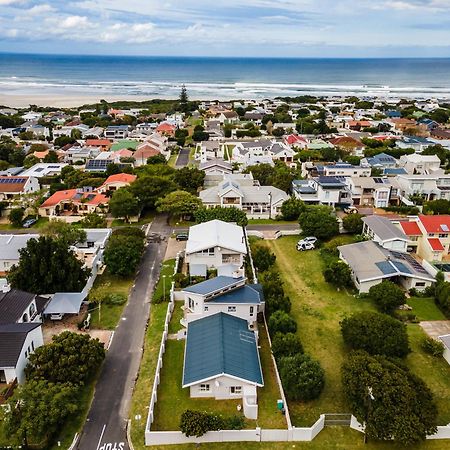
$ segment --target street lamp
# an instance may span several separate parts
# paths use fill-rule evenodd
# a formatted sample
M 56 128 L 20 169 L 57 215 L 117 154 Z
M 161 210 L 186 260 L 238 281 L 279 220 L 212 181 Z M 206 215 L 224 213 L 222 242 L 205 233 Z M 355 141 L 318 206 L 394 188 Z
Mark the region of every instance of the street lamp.
M 165 283 L 166 275 L 163 275 L 163 298 L 164 302 L 166 298 L 165 295 Z

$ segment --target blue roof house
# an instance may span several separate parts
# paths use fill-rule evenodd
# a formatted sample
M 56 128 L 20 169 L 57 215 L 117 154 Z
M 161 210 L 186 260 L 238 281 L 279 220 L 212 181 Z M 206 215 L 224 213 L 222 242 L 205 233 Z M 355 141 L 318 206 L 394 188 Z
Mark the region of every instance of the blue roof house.
M 182 387 L 190 389 L 190 397 L 194 398 L 211 397 L 217 400 L 226 399 L 243 399 L 243 414 L 250 419 L 257 419 L 258 412 L 257 397 L 257 388 L 264 385 L 263 377 L 257 344 L 257 333 L 250 329 L 246 320 L 221 312 L 190 322 L 188 326 L 185 349 Z
M 219 276 L 185 288 L 182 292 L 184 296 L 184 318 L 182 323 L 185 325 L 195 320 L 222 312 L 246 320 L 250 326 L 256 322 L 258 313 L 264 310 L 264 299 L 261 286 L 256 284 L 246 284 L 246 279 L 242 277 Z

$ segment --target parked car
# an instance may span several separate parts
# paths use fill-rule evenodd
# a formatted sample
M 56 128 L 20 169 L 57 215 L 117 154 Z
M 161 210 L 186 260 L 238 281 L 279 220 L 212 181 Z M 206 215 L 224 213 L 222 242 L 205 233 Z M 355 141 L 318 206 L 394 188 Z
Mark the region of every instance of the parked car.
M 25 228 L 29 228 L 38 221 L 36 220 L 38 219 L 32 218 L 31 219 L 27 219 L 23 224 L 22 226 Z
M 347 214 L 354 214 L 358 213 L 358 209 L 357 208 L 353 206 L 348 206 L 350 207 L 344 208 L 344 212 Z
M 315 248 L 315 247 L 314 243 L 309 242 L 305 242 L 299 241 L 299 243 L 297 245 L 297 250 L 300 251 L 314 250 Z
M 316 237 L 310 236 L 308 237 L 306 237 L 299 241 L 299 243 L 302 242 L 310 243 L 314 244 L 316 243 L 318 239 Z
M 188 237 L 188 233 L 180 233 L 176 235 L 176 240 L 179 241 L 187 241 L 189 236 Z

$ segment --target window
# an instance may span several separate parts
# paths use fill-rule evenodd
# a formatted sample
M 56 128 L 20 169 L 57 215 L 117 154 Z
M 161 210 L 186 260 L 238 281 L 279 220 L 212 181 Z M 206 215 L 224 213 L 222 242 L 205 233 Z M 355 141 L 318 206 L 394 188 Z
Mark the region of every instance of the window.
M 189 309 L 193 310 L 195 305 L 194 300 L 192 298 L 188 298 L 188 305 Z
M 254 307 L 252 306 L 250 306 L 250 316 L 253 316 L 254 312 Z
M 10 262 L 6 261 L 4 261 L 4 268 L 7 269 L 10 267 Z
M 200 392 L 209 392 L 210 390 L 210 385 L 208 384 L 201 384 L 200 387 Z
M 230 389 L 230 394 L 235 395 L 241 394 L 242 392 L 242 386 L 231 386 Z
M 34 303 L 33 303 L 30 305 L 29 312 L 30 317 L 33 317 L 36 311 L 36 308 Z
M 208 306 L 204 306 L 204 311 L 207 312 L 208 310 Z
M 236 306 L 228 306 L 228 312 L 236 312 Z
M 425 284 L 427 283 L 423 282 L 416 282 L 415 287 L 425 287 Z
M 31 344 L 32 351 L 36 350 L 35 349 L 34 345 L 34 341 L 32 341 Z
M 446 233 L 440 233 L 439 236 L 439 238 L 447 238 L 448 236 L 448 234 Z

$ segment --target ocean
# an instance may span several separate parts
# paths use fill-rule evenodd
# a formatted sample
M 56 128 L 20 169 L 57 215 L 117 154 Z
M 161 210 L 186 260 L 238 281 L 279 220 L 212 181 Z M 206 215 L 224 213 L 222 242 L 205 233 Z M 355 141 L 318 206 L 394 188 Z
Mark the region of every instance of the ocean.
M 191 99 L 253 99 L 303 95 L 345 96 L 352 95 L 363 97 L 402 98 L 409 97 L 450 99 L 450 59 L 317 59 L 157 57 L 44 55 L 9 54 L 3 53 L 0 57 L 0 93 L 8 95 L 93 95 L 98 97 L 143 96 L 150 98 L 177 98 L 181 85 L 185 84 Z

